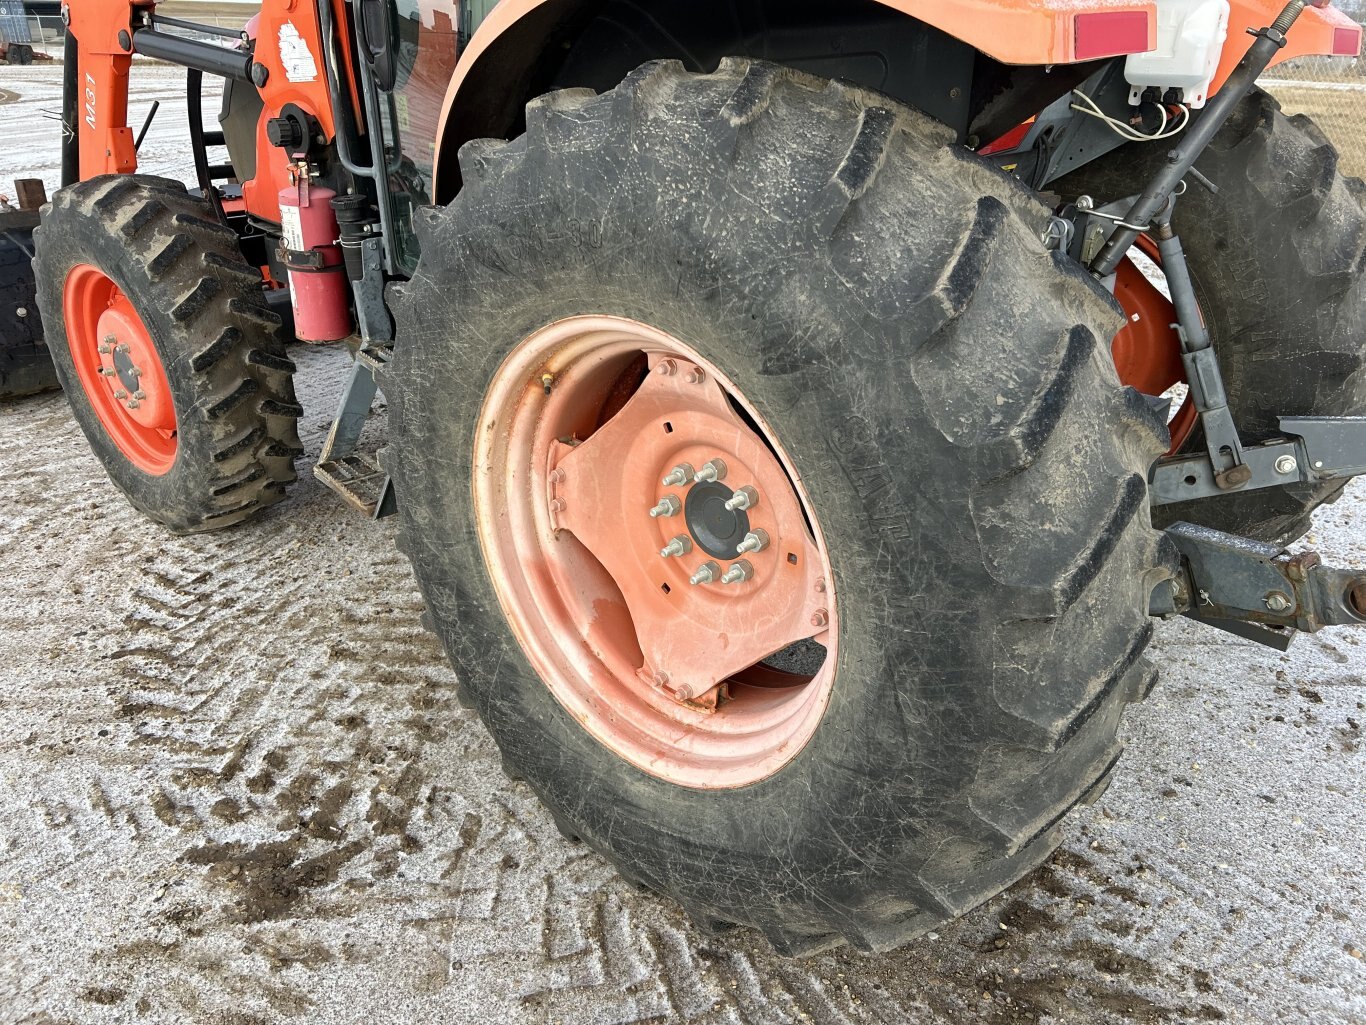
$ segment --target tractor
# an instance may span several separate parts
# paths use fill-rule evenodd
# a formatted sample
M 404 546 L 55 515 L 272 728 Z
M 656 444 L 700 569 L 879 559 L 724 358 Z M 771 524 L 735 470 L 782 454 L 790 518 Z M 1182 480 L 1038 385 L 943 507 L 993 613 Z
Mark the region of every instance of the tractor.
M 1359 54 L 1361 27 L 1329 5 L 1288 0 L 266 0 L 241 33 L 161 16 L 149 0 L 67 0 L 65 14 L 63 179 L 37 229 L 36 276 L 42 324 L 76 422 L 130 503 L 171 532 L 218 531 L 258 516 L 284 498 L 301 454 L 289 343 L 347 343 L 354 363 L 315 474 L 369 516 L 395 515 L 435 632 L 511 774 L 533 787 L 563 832 L 610 859 L 625 878 L 674 899 L 702 929 L 757 928 L 780 953 L 892 949 L 981 904 L 1038 866 L 1062 841 L 1068 811 L 1101 795 L 1117 769 L 1120 718 L 1157 680 L 1146 652 L 1157 620 L 1181 616 L 1283 649 L 1297 633 L 1366 622 L 1366 577 L 1287 547 L 1366 464 L 1366 194 L 1310 119 L 1285 116 L 1257 79 L 1292 56 Z M 186 68 L 192 185 L 140 174 L 127 83 L 148 57 Z M 387 446 L 373 459 L 356 441 L 381 389 L 388 406 Z M 203 75 L 224 82 L 216 127 L 203 113 Z

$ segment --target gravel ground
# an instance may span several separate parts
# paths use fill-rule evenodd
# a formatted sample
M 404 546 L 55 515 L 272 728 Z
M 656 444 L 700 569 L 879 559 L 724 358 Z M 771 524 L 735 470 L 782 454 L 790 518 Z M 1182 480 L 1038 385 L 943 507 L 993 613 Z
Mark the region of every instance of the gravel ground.
M 0 881 L 0 1022 L 342 1023 L 907 1022 L 1360 1022 L 1366 1019 L 1366 876 L 1362 862 L 1366 645 L 1352 632 L 1321 633 L 1282 654 L 1180 622 L 1161 626 L 1154 655 L 1166 671 L 1152 698 L 1127 716 L 1124 768 L 1098 805 L 1068 818 L 1066 846 L 1043 868 L 977 912 L 898 953 L 877 958 L 842 951 L 803 962 L 779 960 L 748 930 L 706 939 L 667 901 L 632 889 L 595 855 L 562 839 L 530 791 L 502 777 L 496 750 L 478 722 L 454 702 L 443 654 L 418 624 L 420 601 L 389 524 L 360 520 L 310 475 L 348 363 L 340 350 L 297 348 L 307 456 L 291 499 L 254 523 L 217 535 L 176 539 L 136 516 L 107 481 L 57 395 L 0 406 L 0 520 L 7 565 L 0 587 Z M 5 86 L 27 98 L 0 107 L 0 133 L 33 137 L 28 161 L 0 148 L 0 176 L 56 166 L 53 133 L 35 118 L 52 69 L 6 69 Z M 1313 541 L 1331 562 L 1366 567 L 1366 485 L 1320 515 Z

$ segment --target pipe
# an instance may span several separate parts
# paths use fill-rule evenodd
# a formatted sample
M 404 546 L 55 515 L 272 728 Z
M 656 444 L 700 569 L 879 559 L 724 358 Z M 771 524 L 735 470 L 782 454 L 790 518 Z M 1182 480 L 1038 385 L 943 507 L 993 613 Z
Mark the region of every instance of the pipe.
M 143 28 L 134 30 L 132 38 L 134 52 L 223 78 L 251 83 L 254 60 L 250 52 L 222 47 L 213 44 Z

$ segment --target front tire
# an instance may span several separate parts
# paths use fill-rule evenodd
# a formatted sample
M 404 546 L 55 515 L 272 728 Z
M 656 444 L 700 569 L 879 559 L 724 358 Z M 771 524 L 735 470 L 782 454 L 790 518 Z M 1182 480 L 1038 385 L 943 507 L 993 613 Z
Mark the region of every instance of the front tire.
M 401 338 L 385 385 L 392 404 L 388 465 L 401 498 L 401 537 L 461 686 L 501 748 L 508 768 L 534 787 L 566 833 L 582 838 L 632 878 L 676 898 L 703 926 L 733 921 L 761 929 L 782 953 L 805 953 L 846 941 L 864 950 L 890 949 L 983 902 L 1038 864 L 1060 842 L 1062 816 L 1104 789 L 1120 752 L 1115 732 L 1123 706 L 1149 689 L 1147 595 L 1170 571 L 1149 524 L 1145 472 L 1166 445 L 1144 401 L 1119 385 L 1105 343 L 1122 321 L 1111 301 L 1037 241 L 1049 212 L 924 117 L 881 97 L 765 64 L 728 60 L 712 75 L 689 75 L 676 62 L 645 65 L 612 93 L 558 92 L 530 104 L 523 139 L 469 144 L 461 154 L 465 190 L 452 206 L 418 218 L 424 257 L 414 279 L 392 295 Z M 583 716 L 625 717 L 627 707 L 577 705 L 542 667 L 555 648 L 571 668 L 610 663 L 599 625 L 621 614 L 598 572 L 576 577 L 544 603 L 571 607 L 589 592 L 596 615 L 574 629 L 529 631 L 514 592 L 527 579 L 556 577 L 556 545 L 578 544 L 543 513 L 562 499 L 545 487 L 546 462 L 497 463 L 503 504 L 481 500 L 495 467 L 485 457 L 540 429 L 535 402 L 577 375 L 571 332 L 560 349 L 526 347 L 575 319 L 649 325 L 642 367 L 673 350 L 724 378 L 737 415 L 791 458 L 791 485 L 806 498 L 838 612 L 832 681 L 814 728 L 751 778 L 681 779 L 666 766 L 677 750 L 699 746 L 699 711 L 680 705 L 674 746 L 645 766 Z M 553 427 L 564 449 L 586 449 L 632 407 L 609 378 L 575 431 Z M 718 652 L 767 609 L 738 603 L 705 632 L 678 622 L 675 650 Z M 542 526 L 525 561 L 493 558 L 503 520 Z M 615 534 L 625 547 L 650 526 L 643 508 Z
M 292 366 L 278 338 L 279 318 L 266 306 L 260 275 L 242 256 L 236 235 L 217 220 L 208 202 L 189 195 L 182 183 L 145 175 L 99 177 L 59 190 L 35 235 L 37 293 L 54 365 L 75 417 L 110 477 L 136 509 L 179 534 L 214 530 L 243 521 L 283 499 L 300 447 Z

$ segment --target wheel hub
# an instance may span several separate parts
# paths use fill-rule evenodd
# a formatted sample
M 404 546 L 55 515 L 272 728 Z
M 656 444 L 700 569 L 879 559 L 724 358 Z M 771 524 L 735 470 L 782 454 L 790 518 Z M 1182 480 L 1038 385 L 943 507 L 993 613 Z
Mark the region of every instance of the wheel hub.
M 557 322 L 526 339 L 491 384 L 480 423 L 500 425 L 476 437 L 474 492 L 477 525 L 490 576 L 520 643 L 547 686 L 578 721 L 607 746 L 644 770 L 681 784 L 704 787 L 740 786 L 764 777 L 796 754 L 818 725 L 833 682 L 837 619 L 829 564 L 814 515 L 779 444 L 733 386 L 683 342 L 645 325 L 619 318 L 588 316 Z M 767 665 L 774 656 L 803 646 L 811 676 Z M 603 396 L 626 395 L 605 407 Z
M 737 556 L 739 547 L 750 530 L 750 522 L 746 511 L 728 509 L 727 505 L 735 496 L 735 491 L 719 482 L 703 482 L 693 486 L 687 494 L 684 507 L 685 520 L 691 537 L 699 548 L 709 555 L 719 559 L 734 560 Z

